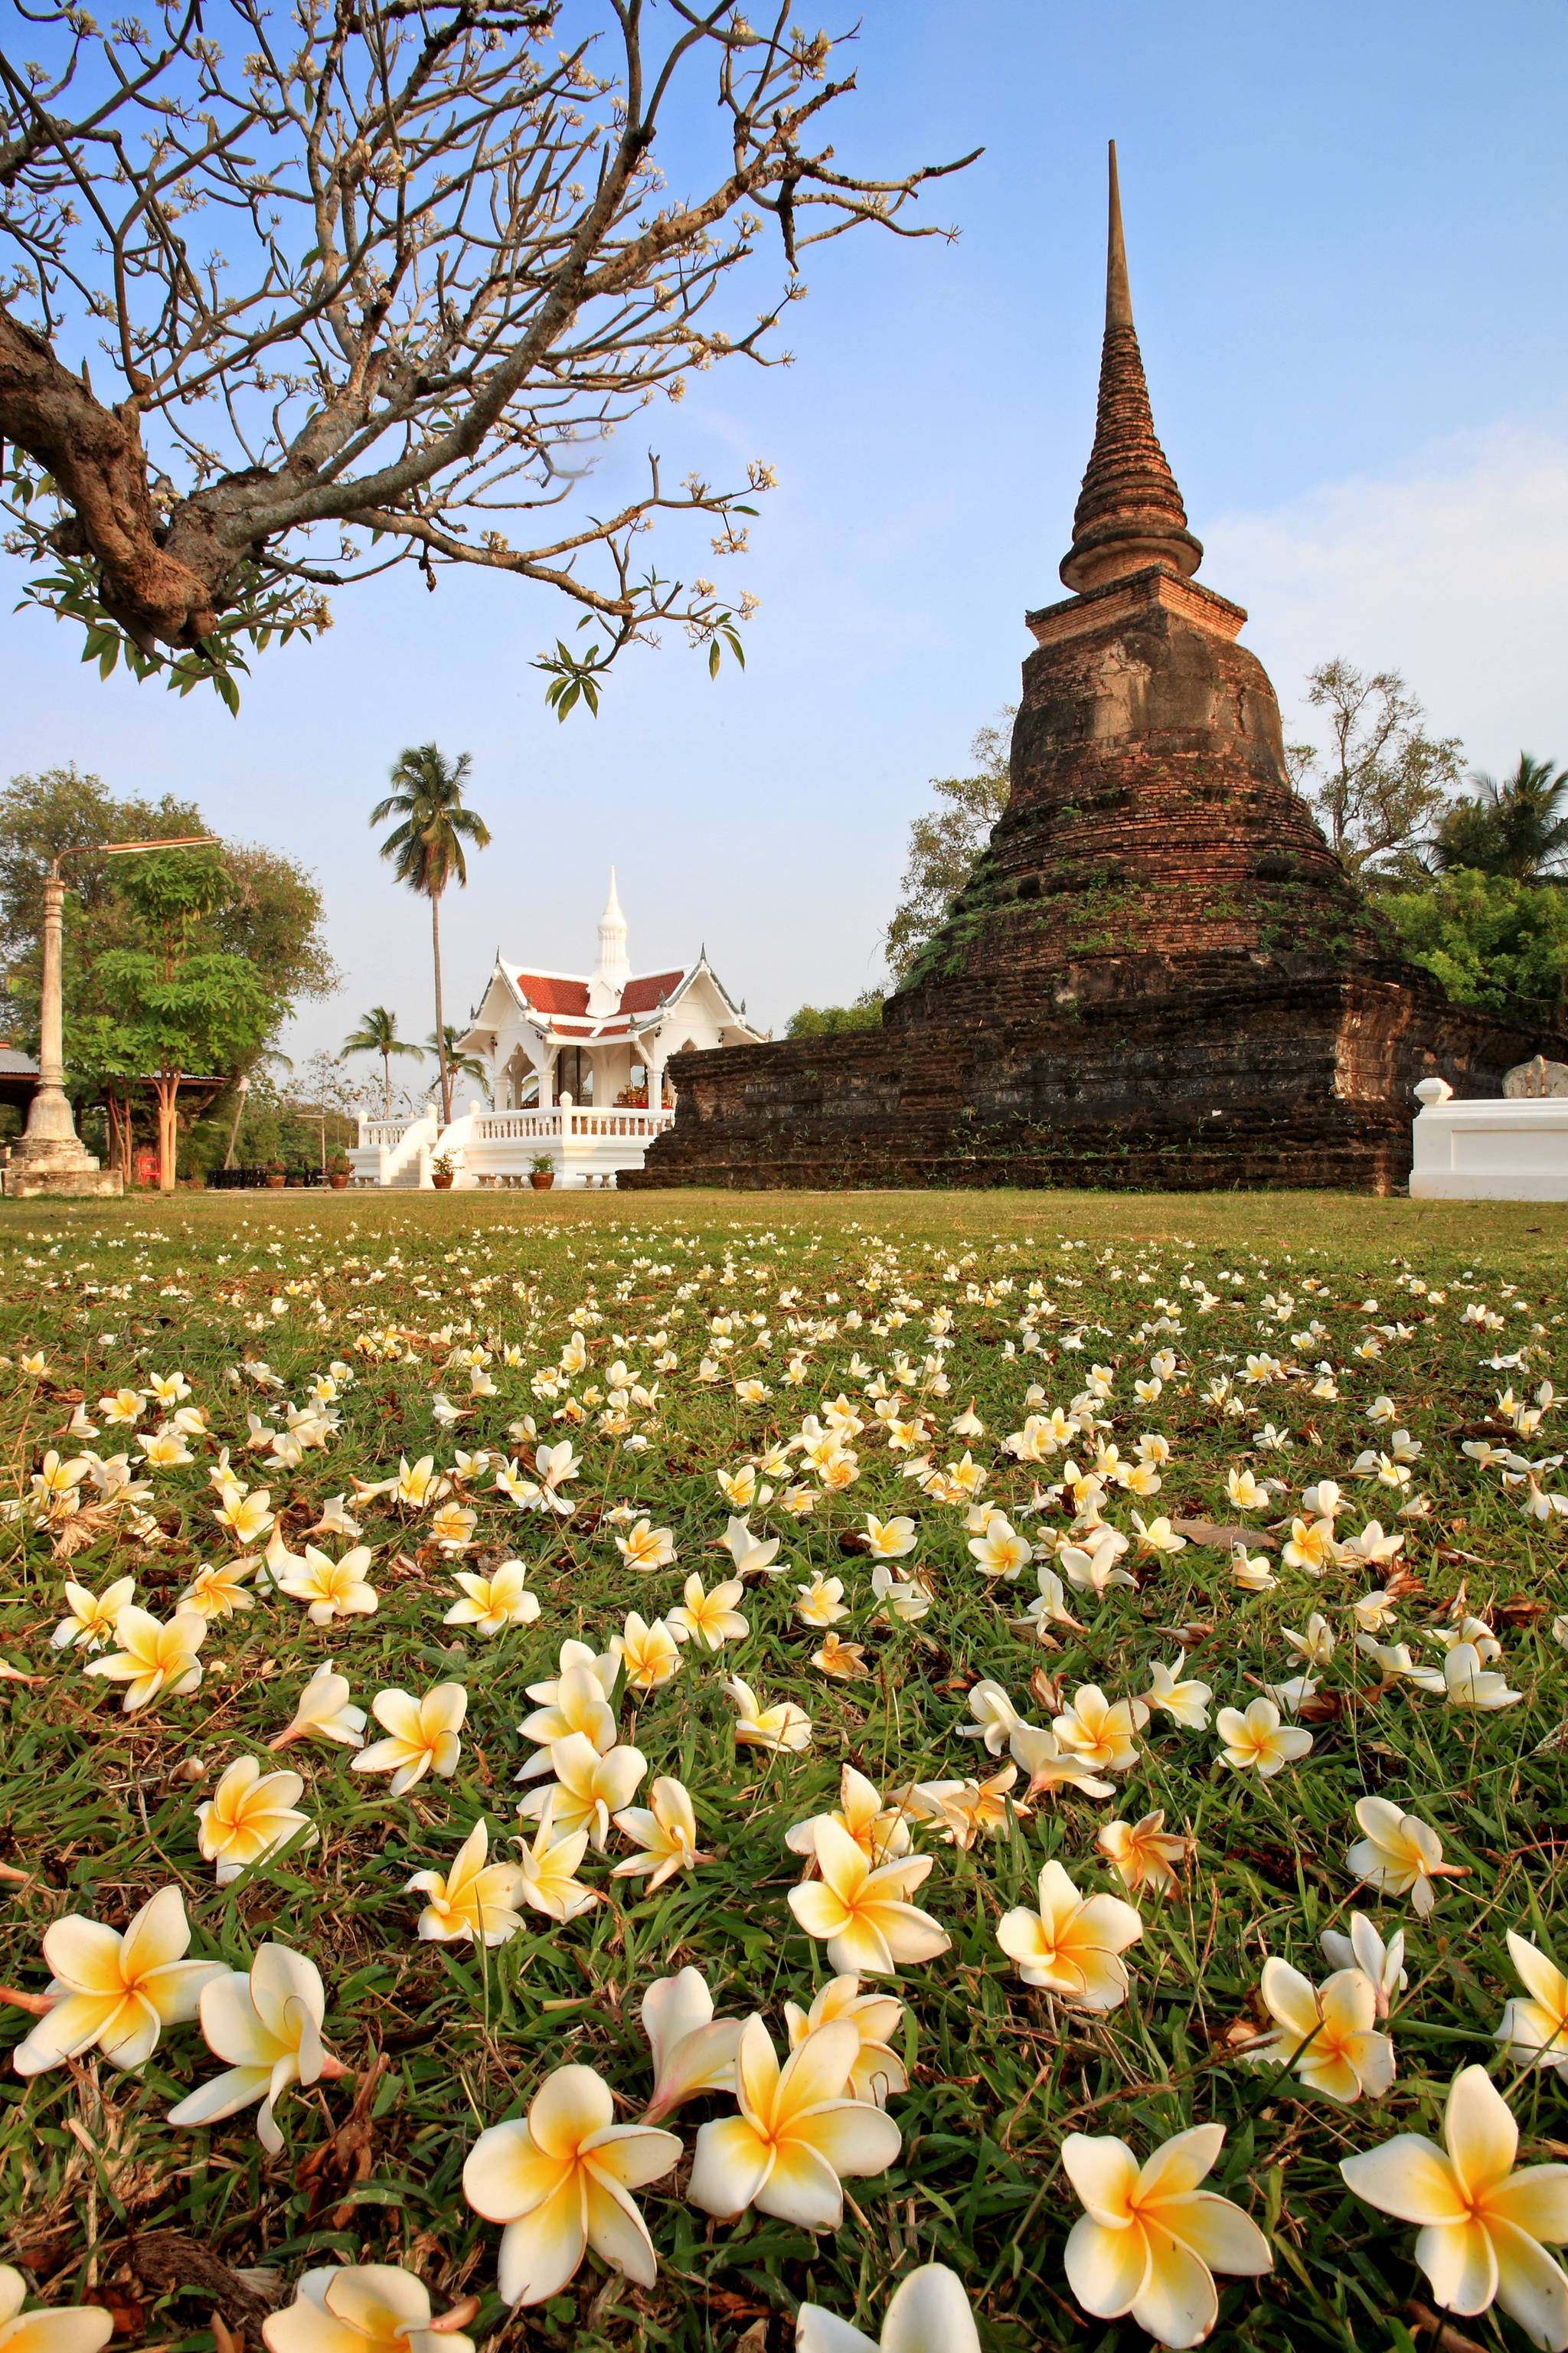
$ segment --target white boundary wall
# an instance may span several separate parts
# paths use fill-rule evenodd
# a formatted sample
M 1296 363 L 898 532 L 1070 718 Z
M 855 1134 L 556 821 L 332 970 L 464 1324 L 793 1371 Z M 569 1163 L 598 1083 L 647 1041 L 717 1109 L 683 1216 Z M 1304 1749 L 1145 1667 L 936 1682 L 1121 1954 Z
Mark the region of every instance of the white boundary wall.
M 1423 1105 L 1413 1126 L 1414 1160 L 1408 1192 L 1415 1198 L 1568 1200 L 1568 1097 L 1457 1100 L 1442 1080 L 1424 1080 L 1415 1092 Z

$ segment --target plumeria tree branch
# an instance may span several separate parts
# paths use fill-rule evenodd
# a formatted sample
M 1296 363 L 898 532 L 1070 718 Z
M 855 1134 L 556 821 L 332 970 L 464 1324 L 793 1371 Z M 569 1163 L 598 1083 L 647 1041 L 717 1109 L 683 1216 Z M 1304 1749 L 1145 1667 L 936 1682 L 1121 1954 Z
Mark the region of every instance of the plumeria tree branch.
M 249 649 L 329 623 L 328 591 L 409 562 L 434 586 L 446 566 L 499 571 L 557 590 L 606 633 L 580 682 L 671 621 L 716 658 L 752 604 L 699 579 L 665 579 L 633 556 L 658 516 L 708 516 L 715 554 L 743 553 L 751 501 L 773 479 L 758 463 L 737 484 L 664 486 L 654 453 L 643 485 L 562 533 L 541 532 L 543 516 L 572 505 L 611 437 L 657 399 L 679 400 L 690 373 L 728 358 L 778 364 L 773 340 L 808 247 L 865 225 L 909 237 L 953 233 L 913 215 L 924 186 L 973 158 L 873 180 L 838 164 L 824 120 L 855 80 L 828 75 L 834 43 L 796 25 L 793 0 L 774 0 L 760 29 L 730 0 L 708 7 L 607 0 L 568 13 L 555 0 L 307 0 L 287 14 L 268 0 L 231 0 L 232 50 L 208 36 L 200 0 L 159 0 L 153 31 L 128 21 L 103 31 L 63 0 L 27 15 L 43 64 L 0 58 L 0 496 L 30 601 L 83 628 L 87 659 L 233 687 Z M 706 70 L 715 91 L 721 140 L 690 193 L 674 196 L 658 161 L 669 118 Z M 783 252 L 784 285 L 743 329 L 721 321 L 720 297 L 774 223 Z

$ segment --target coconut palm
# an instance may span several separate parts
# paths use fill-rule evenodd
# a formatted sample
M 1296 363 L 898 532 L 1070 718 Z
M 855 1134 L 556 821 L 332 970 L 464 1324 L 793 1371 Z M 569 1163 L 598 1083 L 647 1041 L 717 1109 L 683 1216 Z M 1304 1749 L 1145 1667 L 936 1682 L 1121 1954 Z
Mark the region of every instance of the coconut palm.
M 1479 795 L 1457 802 L 1445 816 L 1434 842 L 1434 861 L 1441 871 L 1463 868 L 1530 883 L 1552 880 L 1568 849 L 1568 772 L 1521 752 L 1514 774 L 1500 781 L 1480 774 L 1472 778 Z
M 419 1058 L 421 1050 L 416 1044 L 400 1039 L 396 1034 L 397 1016 L 379 1004 L 362 1016 L 357 1029 L 343 1040 L 342 1054 L 379 1053 L 384 1060 L 384 1114 L 390 1118 L 392 1101 L 391 1060 L 393 1056 Z
M 446 1024 L 441 1040 L 434 1031 L 428 1037 L 423 1050 L 433 1059 L 440 1060 L 443 1042 L 446 1068 L 454 1089 L 462 1079 L 476 1081 L 489 1101 L 491 1092 L 489 1071 L 477 1057 L 461 1052 L 458 1044 L 460 1033 L 455 1024 Z
M 464 841 L 482 849 L 492 839 L 484 821 L 463 803 L 462 791 L 472 764 L 468 752 L 448 762 L 434 744 L 404 749 L 390 774 L 394 790 L 378 803 L 368 820 L 374 828 L 391 815 L 401 820 L 380 847 L 380 854 L 393 862 L 395 878 L 431 902 L 436 1022 L 443 1124 L 451 1122 L 451 1085 L 445 1048 L 438 912 L 441 896 L 452 878 L 462 887 L 468 882 Z

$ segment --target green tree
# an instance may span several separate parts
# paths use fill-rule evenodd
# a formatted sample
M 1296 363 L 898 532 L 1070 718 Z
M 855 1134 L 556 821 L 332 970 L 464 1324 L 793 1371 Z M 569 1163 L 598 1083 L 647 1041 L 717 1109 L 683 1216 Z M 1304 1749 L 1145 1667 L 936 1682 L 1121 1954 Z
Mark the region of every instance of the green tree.
M 976 769 L 968 776 L 930 779 L 939 806 L 912 820 L 898 902 L 885 935 L 885 954 L 896 981 L 906 978 L 922 949 L 941 928 L 954 900 L 963 887 L 1008 800 L 1008 732 L 1016 706 L 1005 705 L 994 723 L 982 727 L 973 738 L 971 752 Z
M 201 944 L 202 928 L 232 895 L 234 886 L 219 860 L 206 854 L 168 853 L 130 861 L 123 891 L 140 934 L 135 944 L 115 948 L 99 959 L 97 976 L 111 1012 L 112 1034 L 104 1041 L 113 1055 L 150 1076 L 157 1108 L 160 1188 L 171 1190 L 175 1181 L 180 1086 L 187 1074 L 244 1066 L 258 1053 L 276 1016 L 276 998 L 251 959 Z
M 99 777 L 69 766 L 16 776 L 0 794 L 0 961 L 5 965 L 5 1023 L 30 1040 L 35 1037 L 42 881 L 52 858 L 68 849 L 65 987 L 67 1063 L 74 1082 L 89 1076 L 105 1091 L 113 1148 L 128 1166 L 131 1138 L 122 1127 L 138 1098 L 135 1071 L 121 1065 L 112 1005 L 105 999 L 99 968 L 104 955 L 139 942 L 139 922 L 128 893 L 129 879 L 141 861 L 88 855 L 96 844 L 208 831 L 197 806 L 171 797 L 156 801 L 113 796 Z M 239 1106 L 237 1080 L 251 1073 L 298 1000 L 332 994 L 342 980 L 326 944 L 321 893 L 310 871 L 280 852 L 250 844 L 225 844 L 220 856 L 230 887 L 200 926 L 205 948 L 247 958 L 264 976 L 274 1001 L 273 1023 L 248 1060 L 224 1071 Z
M 384 1113 L 390 1118 L 392 1103 L 391 1062 L 393 1056 L 420 1058 L 421 1050 L 417 1045 L 397 1038 L 397 1017 L 389 1008 L 377 1005 L 362 1016 L 358 1027 L 343 1040 L 342 1054 L 374 1053 L 381 1055 L 384 1064 Z
M 1427 731 L 1424 708 L 1397 671 L 1366 673 L 1337 657 L 1310 672 L 1305 700 L 1327 717 L 1327 744 L 1297 744 L 1285 747 L 1292 782 L 1310 804 L 1331 846 L 1352 874 L 1368 884 L 1381 878 L 1413 881 L 1421 868 L 1421 855 L 1459 782 L 1462 745 L 1458 738 L 1436 738 Z
M 817 1007 L 808 1004 L 801 1006 L 787 1022 L 784 1034 L 791 1038 L 811 1037 L 874 1029 L 880 1026 L 883 1000 L 880 991 L 870 989 L 861 993 L 847 1006 Z
M 428 1035 L 424 1050 L 430 1058 L 441 1061 L 443 1045 L 446 1068 L 452 1086 L 464 1078 L 477 1082 L 488 1100 L 490 1094 L 489 1072 L 482 1062 L 473 1056 L 460 1052 L 458 1042 L 461 1033 L 454 1023 L 446 1023 L 440 1039 L 434 1030 Z
M 1434 861 L 1443 872 L 1464 869 L 1526 882 L 1546 880 L 1559 872 L 1568 849 L 1568 769 L 1554 769 L 1551 760 L 1541 761 L 1521 751 L 1514 773 L 1502 782 L 1479 773 L 1470 780 L 1479 788 L 1474 797 L 1462 798 L 1446 813 L 1434 846 Z
M 462 792 L 472 765 L 468 752 L 448 763 L 434 743 L 404 750 L 390 774 L 394 790 L 377 804 L 368 821 L 373 828 L 395 815 L 399 821 L 380 848 L 380 854 L 392 862 L 395 879 L 430 902 L 437 1044 L 443 1126 L 451 1121 L 451 1088 L 446 1055 L 439 937 L 439 902 L 450 880 L 465 887 L 468 878 L 464 843 L 488 847 L 491 838 L 486 823 L 463 802 Z
M 1568 1015 L 1568 889 L 1464 869 L 1443 874 L 1420 889 L 1380 894 L 1374 903 L 1380 915 L 1391 924 L 1406 954 L 1436 976 L 1453 998 L 1519 1023 L 1563 1027 Z

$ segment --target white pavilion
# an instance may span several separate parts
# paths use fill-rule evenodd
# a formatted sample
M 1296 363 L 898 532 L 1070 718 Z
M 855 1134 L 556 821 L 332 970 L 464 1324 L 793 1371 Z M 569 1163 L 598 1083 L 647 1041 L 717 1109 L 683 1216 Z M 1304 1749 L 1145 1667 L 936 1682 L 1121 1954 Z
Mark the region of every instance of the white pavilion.
M 720 982 L 703 950 L 686 966 L 636 975 L 629 965 L 626 927 L 612 868 L 607 902 L 598 923 L 597 961 L 588 975 L 545 971 L 505 960 L 500 954 L 458 1048 L 487 1072 L 488 1105 L 472 1105 L 443 1130 L 433 1105 L 416 1122 L 361 1118 L 360 1147 L 350 1155 L 357 1183 L 428 1186 L 437 1163 L 447 1162 L 458 1187 L 524 1185 L 541 1163 L 548 1164 L 556 1184 L 611 1184 L 619 1169 L 641 1166 L 648 1144 L 674 1117 L 674 1096 L 664 1071 L 674 1054 L 757 1042 L 760 1036 Z

